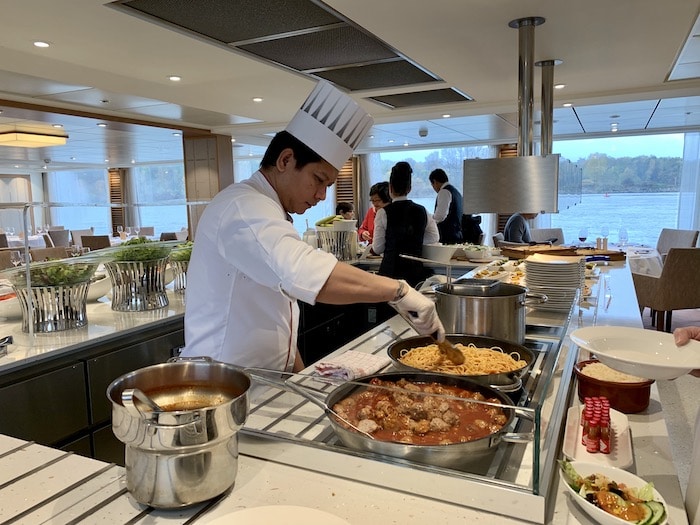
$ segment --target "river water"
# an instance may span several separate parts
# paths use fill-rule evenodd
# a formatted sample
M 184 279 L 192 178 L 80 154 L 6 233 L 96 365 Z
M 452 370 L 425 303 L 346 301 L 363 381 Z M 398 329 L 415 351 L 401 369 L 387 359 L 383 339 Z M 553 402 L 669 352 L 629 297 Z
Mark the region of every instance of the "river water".
M 562 227 L 566 243 L 578 243 L 578 233 L 583 228 L 587 228 L 588 232 L 587 242 L 594 244 L 597 237 L 603 237 L 602 228 L 607 225 L 609 232 L 608 238 L 610 243 L 617 243 L 619 239 L 619 231 L 622 226 L 628 231 L 628 243 L 655 246 L 660 232 L 662 228 L 677 228 L 679 193 L 612 193 L 607 196 L 603 194 L 590 194 L 582 195 L 581 202 L 555 214 L 551 214 L 551 227 Z M 412 199 L 425 206 L 428 212 L 433 212 L 435 197 Z

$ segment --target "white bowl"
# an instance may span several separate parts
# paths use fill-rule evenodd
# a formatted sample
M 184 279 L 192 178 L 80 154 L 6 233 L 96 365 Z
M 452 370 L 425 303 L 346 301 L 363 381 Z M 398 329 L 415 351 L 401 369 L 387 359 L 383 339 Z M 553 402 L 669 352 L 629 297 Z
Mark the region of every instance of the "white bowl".
M 111 288 L 111 281 L 108 275 L 101 273 L 96 273 L 94 277 L 95 278 L 102 276 L 105 276 L 97 280 L 93 281 L 90 285 L 88 290 L 87 297 L 87 302 L 93 302 L 104 296 L 110 292 Z
M 596 326 L 577 329 L 571 333 L 571 340 L 577 345 L 593 353 L 603 363 L 612 368 L 635 376 L 659 380 L 676 378 L 686 374 L 692 370 L 700 368 L 700 342 L 692 340 L 686 345 L 677 348 L 672 334 L 663 332 L 638 328 L 611 326 Z
M 0 300 L 0 318 L 5 318 L 9 319 L 20 318 L 22 317 L 22 312 L 21 307 L 19 301 L 16 297 Z
M 449 263 L 454 255 L 458 250 L 462 250 L 462 245 L 451 245 L 429 244 L 427 245 L 423 245 L 422 250 L 422 258 L 441 263 Z
M 618 468 L 595 463 L 590 463 L 575 461 L 570 462 L 578 474 L 584 477 L 593 474 L 601 474 L 618 483 L 623 483 L 629 487 L 638 488 L 645 486 L 647 482 L 641 478 L 629 472 Z M 560 467 L 560 476 L 573 500 L 577 502 L 581 509 L 592 519 L 593 523 L 604 525 L 630 525 L 631 522 L 626 521 L 616 517 L 608 513 L 589 502 L 581 496 L 566 483 L 566 479 Z M 659 492 L 654 489 L 654 500 L 662 503 L 666 509 L 666 518 L 660 521 L 658 525 L 665 525 L 668 521 L 668 506 Z

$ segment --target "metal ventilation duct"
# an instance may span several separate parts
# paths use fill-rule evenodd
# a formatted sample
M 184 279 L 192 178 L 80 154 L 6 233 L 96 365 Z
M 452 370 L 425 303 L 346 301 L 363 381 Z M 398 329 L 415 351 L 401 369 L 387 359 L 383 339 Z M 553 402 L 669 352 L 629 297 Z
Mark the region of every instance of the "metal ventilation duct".
M 542 86 L 541 105 L 541 155 L 545 156 L 552 153 L 553 132 L 553 109 L 554 67 L 562 63 L 562 60 L 546 60 L 537 62 L 535 65 L 542 68 L 541 82 Z

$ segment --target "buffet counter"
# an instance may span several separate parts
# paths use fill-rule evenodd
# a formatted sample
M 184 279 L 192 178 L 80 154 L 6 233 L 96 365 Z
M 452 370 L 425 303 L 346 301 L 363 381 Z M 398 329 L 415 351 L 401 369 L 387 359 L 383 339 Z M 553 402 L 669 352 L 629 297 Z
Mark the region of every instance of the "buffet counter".
M 561 337 L 547 335 L 548 315 L 528 311 L 528 323 L 538 340 L 552 339 L 557 358 L 542 400 L 542 450 L 530 450 L 518 457 L 524 465 L 530 455 L 542 454 L 541 480 L 533 484 L 532 472 L 525 468 L 511 475 L 519 486 L 540 488 L 522 491 L 500 481 L 504 474 L 487 475 L 485 480 L 439 473 L 439 469 L 414 468 L 357 454 L 339 453 L 328 446 L 300 444 L 294 439 L 262 435 L 253 428 L 239 435 L 239 471 L 234 487 L 220 498 L 181 510 L 157 510 L 137 504 L 125 490 L 124 468 L 6 436 L 0 436 L 0 522 L 61 524 L 79 522 L 205 524 L 245 508 L 269 505 L 295 505 L 319 509 L 355 524 L 375 523 L 420 524 L 431 523 L 460 524 L 467 520 L 503 524 L 523 523 L 584 524 L 592 523 L 568 497 L 555 469 L 544 460 L 559 457 L 566 410 L 577 403 L 570 372 L 579 355 L 566 334 Z M 650 408 L 639 414 L 628 415 L 633 444 L 634 464 L 629 470 L 653 483 L 665 499 L 673 525 L 687 522 L 657 389 L 653 387 Z M 602 325 L 641 326 L 630 271 L 623 263 L 604 267 L 592 302 L 573 309 L 565 333 L 581 326 Z M 395 317 L 335 351 L 337 355 L 350 349 L 375 353 L 396 335 L 404 337 L 414 334 L 401 318 Z

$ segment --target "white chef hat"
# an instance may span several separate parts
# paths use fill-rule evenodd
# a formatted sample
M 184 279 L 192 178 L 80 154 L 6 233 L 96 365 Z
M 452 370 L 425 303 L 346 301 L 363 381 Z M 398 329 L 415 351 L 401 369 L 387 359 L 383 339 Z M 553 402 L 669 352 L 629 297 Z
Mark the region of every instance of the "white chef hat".
M 336 168 L 340 170 L 369 130 L 374 122 L 372 117 L 355 102 L 352 98 L 338 90 L 326 81 L 320 81 L 286 127 L 286 131 L 302 142 Z

